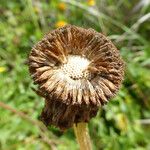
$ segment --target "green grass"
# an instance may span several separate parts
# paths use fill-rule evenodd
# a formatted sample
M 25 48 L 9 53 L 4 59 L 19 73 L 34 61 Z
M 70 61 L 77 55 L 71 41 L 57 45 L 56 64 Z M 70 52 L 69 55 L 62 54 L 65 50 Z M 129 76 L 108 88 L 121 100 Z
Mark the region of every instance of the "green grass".
M 7 0 L 1 0 L 0 9 L 0 67 L 7 69 L 0 73 L 0 101 L 12 107 L 18 112 L 22 112 L 28 117 L 26 118 L 17 113 L 12 113 L 10 109 L 0 107 L 0 150 L 43 150 L 56 148 L 59 150 L 74 150 L 78 149 L 72 128 L 64 133 L 53 127 L 49 127 L 49 129 L 44 129 L 45 136 L 49 138 L 50 145 L 43 139 L 41 132 L 43 132 L 41 124 L 32 122 L 37 121 L 44 104 L 43 100 L 34 93 L 31 88 L 34 86 L 30 77 L 26 63 L 27 58 L 32 46 L 47 32 L 56 28 L 56 23 L 62 21 L 87 28 L 92 28 L 107 35 L 113 41 L 120 51 L 122 56 L 126 62 L 126 67 L 125 80 L 121 89 L 117 97 L 112 100 L 108 105 L 100 109 L 96 118 L 92 119 L 89 124 L 89 128 L 94 150 L 98 150 L 102 149 L 106 150 L 110 150 L 114 149 L 119 150 L 146 150 L 150 149 L 150 145 L 149 141 L 150 137 L 150 122 L 148 122 L 150 118 L 150 40 L 149 36 L 150 32 L 150 28 L 149 17 L 142 22 L 140 21 L 147 15 L 149 15 L 150 8 L 150 4 L 141 6 L 141 8 L 137 10 L 133 9 L 139 4 L 137 0 L 132 1 L 126 0 L 107 0 L 109 1 L 99 0 L 96 1 L 96 6 L 89 6 L 86 0 L 82 1 L 72 1 L 63 0 L 67 2 L 65 10 L 60 10 L 59 6 L 62 1 L 56 0 L 57 1 L 44 0 L 46 1 L 16 0 L 11 1 Z M 147 119 L 147 123 L 148 124 L 143 124 L 142 119 Z

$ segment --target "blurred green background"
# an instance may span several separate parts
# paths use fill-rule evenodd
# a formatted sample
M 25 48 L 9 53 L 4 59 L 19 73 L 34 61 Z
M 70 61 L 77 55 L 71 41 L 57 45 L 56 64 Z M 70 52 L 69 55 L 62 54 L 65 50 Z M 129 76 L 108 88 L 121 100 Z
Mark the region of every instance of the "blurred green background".
M 107 35 L 113 41 L 120 51 L 122 56 L 126 62 L 126 70 L 124 83 L 117 97 L 110 101 L 107 105 L 100 109 L 96 117 L 91 120 L 89 124 L 89 128 L 94 150 L 150 150 L 150 0 L 77 0 L 41 0 L 0 0 L 0 150 L 46 150 L 50 149 L 67 150 L 76 150 L 79 148 L 75 140 L 75 137 L 72 128 L 64 133 L 53 127 L 46 129 L 39 121 L 39 116 L 45 102 L 34 93 L 31 87 L 34 87 L 28 71 L 26 61 L 32 46 L 43 37 L 45 33 L 51 30 L 62 26 L 66 24 L 72 24 L 88 28 L 92 28 Z

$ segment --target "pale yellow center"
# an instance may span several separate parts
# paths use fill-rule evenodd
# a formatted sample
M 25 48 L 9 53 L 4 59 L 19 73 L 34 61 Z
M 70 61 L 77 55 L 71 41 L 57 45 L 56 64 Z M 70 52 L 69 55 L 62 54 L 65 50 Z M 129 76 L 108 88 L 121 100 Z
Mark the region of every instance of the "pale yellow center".
M 63 71 L 65 75 L 67 75 L 71 78 L 75 80 L 80 80 L 78 79 L 86 78 L 86 79 L 90 77 L 90 74 L 88 70 L 87 69 L 90 62 L 89 60 L 83 57 L 76 55 L 70 55 L 69 54 L 67 63 L 62 66 L 61 65 L 61 70 Z

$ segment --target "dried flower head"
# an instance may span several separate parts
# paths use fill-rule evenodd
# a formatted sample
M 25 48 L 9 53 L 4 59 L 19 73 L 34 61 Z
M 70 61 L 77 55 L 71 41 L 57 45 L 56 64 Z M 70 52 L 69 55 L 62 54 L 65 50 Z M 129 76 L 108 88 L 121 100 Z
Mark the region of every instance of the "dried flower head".
M 78 27 L 71 25 L 67 25 L 49 33 L 39 42 L 33 47 L 29 57 L 29 69 L 35 83 L 38 84 L 38 88 L 37 92 L 43 97 L 45 98 L 45 107 L 42 112 L 41 118 L 43 122 L 47 125 L 54 125 L 62 129 L 70 128 L 74 123 L 83 122 L 88 122 L 92 117 L 96 116 L 99 106 L 101 106 L 108 102 L 108 100 L 114 96 L 119 89 L 120 86 L 123 79 L 124 69 L 124 65 L 123 61 L 120 56 L 119 52 L 110 40 L 106 38 L 103 34 L 97 32 L 92 29 L 86 29 Z

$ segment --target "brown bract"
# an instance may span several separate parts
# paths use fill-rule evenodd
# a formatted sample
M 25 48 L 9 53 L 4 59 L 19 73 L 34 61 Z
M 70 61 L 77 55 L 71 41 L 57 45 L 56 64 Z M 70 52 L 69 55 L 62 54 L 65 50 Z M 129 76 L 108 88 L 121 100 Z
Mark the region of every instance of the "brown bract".
M 124 65 L 123 61 L 120 56 L 119 52 L 110 40 L 103 35 L 104 34 L 99 33 L 92 29 L 86 29 L 72 25 L 68 25 L 50 32 L 40 41 L 33 47 L 29 57 L 29 68 L 30 72 L 35 84 L 38 84 L 38 88 L 37 93 L 45 98 L 45 106 L 42 112 L 41 118 L 43 122 L 47 125 L 54 125 L 62 129 L 66 129 L 70 127 L 75 123 L 82 122 L 88 122 L 92 117 L 96 116 L 99 107 L 107 103 L 109 99 L 113 97 L 119 89 L 123 79 L 124 69 Z

